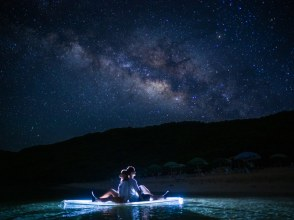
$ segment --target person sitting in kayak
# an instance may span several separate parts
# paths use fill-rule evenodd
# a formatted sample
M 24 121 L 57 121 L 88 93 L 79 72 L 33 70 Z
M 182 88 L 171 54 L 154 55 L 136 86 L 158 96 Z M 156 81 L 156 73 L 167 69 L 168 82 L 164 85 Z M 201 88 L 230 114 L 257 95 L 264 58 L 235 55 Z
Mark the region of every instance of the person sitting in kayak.
M 130 192 L 129 200 L 130 202 L 141 201 L 147 201 L 152 200 L 165 199 L 167 194 L 170 191 L 168 191 L 164 194 L 159 196 L 157 195 L 153 195 L 148 188 L 143 185 L 138 186 L 138 184 L 135 178 L 134 178 L 136 174 L 135 168 L 132 166 L 128 166 L 126 170 L 127 170 L 129 180 L 128 178 L 128 180 L 130 187 Z
M 117 191 L 113 189 L 111 189 L 107 192 L 98 198 L 97 199 L 92 190 L 92 201 L 94 202 L 98 201 L 105 202 L 110 201 L 118 203 L 123 203 L 128 202 L 130 193 L 130 188 L 128 180 L 128 174 L 127 170 L 123 169 L 120 174 L 119 176 L 121 180 L 120 181 Z

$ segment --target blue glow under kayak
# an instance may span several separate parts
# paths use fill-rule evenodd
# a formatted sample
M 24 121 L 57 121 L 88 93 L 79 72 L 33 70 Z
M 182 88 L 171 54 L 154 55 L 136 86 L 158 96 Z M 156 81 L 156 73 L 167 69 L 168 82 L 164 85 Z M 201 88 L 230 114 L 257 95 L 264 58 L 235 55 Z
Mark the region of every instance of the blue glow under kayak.
M 93 202 L 90 200 L 66 200 L 62 201 L 64 206 L 64 208 L 66 208 L 70 206 L 92 206 L 90 207 L 97 206 L 125 206 L 140 205 L 144 205 L 162 203 L 183 204 L 183 198 L 179 197 L 167 197 L 166 199 L 162 199 L 146 201 L 133 202 L 123 203 L 117 203 L 109 201 L 107 202 L 103 202 L 97 201 L 99 202 Z

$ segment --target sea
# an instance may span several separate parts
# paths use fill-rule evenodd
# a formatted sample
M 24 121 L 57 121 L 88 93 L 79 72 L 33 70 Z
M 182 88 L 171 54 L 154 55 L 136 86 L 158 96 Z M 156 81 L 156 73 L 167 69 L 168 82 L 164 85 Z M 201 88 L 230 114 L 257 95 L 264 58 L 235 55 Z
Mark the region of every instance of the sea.
M 102 219 L 133 220 L 142 219 L 146 220 L 151 219 L 236 219 L 248 219 L 252 220 L 257 219 L 294 219 L 294 199 L 289 197 L 207 197 L 189 196 L 184 195 L 182 204 L 176 202 L 157 204 L 153 204 L 134 206 L 103 206 L 99 207 L 91 206 L 77 206 L 65 207 L 61 199 L 50 200 L 46 201 L 29 201 L 5 202 L 0 204 L 0 219 L 3 220 L 7 219 L 12 220 L 51 219 L 75 219 L 79 220 L 88 219 Z M 90 199 L 88 198 L 75 198 L 78 199 Z

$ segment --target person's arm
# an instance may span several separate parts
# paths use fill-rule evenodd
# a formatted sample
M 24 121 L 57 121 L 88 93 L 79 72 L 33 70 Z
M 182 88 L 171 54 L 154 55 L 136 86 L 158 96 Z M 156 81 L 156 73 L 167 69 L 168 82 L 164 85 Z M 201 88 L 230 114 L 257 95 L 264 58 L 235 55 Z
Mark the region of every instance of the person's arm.
M 133 187 L 138 194 L 141 201 L 142 200 L 143 200 L 142 194 L 143 194 L 142 190 L 141 189 L 138 185 L 136 180 L 135 179 L 131 179 L 133 180 L 132 185 L 133 183 Z
M 122 182 L 120 182 L 118 186 L 118 189 L 117 191 L 119 194 L 121 186 Z
M 119 196 L 122 200 L 123 202 L 127 202 L 129 198 L 129 184 L 127 182 L 123 182 L 120 187 L 120 191 Z
M 136 192 L 137 192 L 140 196 L 142 192 L 141 191 L 140 187 L 138 185 L 136 180 L 134 178 L 133 181 L 133 186 Z

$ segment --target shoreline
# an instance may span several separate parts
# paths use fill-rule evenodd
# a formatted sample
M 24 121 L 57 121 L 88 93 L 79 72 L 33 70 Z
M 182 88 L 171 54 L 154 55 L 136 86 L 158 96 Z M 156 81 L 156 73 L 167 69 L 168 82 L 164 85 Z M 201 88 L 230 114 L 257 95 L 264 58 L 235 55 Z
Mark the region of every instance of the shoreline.
M 281 167 L 279 168 L 267 168 L 255 170 L 249 173 L 210 174 L 202 175 L 193 175 L 165 176 L 136 178 L 139 185 L 144 185 L 154 193 L 162 193 L 169 189 L 171 195 L 184 195 L 182 194 L 205 196 L 290 196 L 294 196 L 294 167 Z M 74 190 L 90 190 L 92 189 L 103 192 L 112 188 L 116 189 L 119 180 L 109 180 L 107 181 L 81 183 L 75 183 L 59 185 L 57 189 Z

